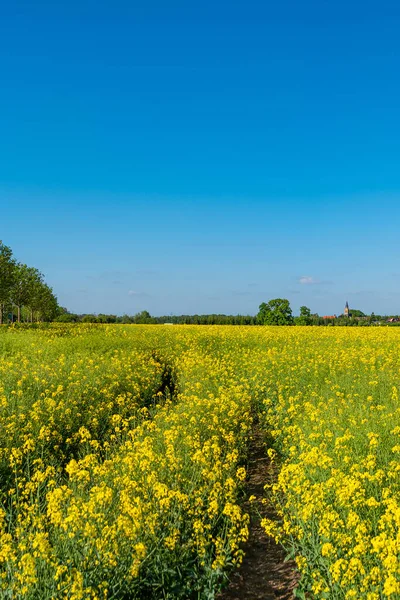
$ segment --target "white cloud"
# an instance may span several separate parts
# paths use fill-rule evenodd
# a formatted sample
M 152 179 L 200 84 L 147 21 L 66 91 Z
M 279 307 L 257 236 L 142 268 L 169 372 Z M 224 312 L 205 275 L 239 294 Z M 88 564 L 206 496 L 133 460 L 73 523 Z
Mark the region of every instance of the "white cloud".
M 129 290 L 128 292 L 128 296 L 135 297 L 149 297 L 149 294 L 148 294 L 144 292 L 140 292 L 132 290 Z
M 299 281 L 300 284 L 305 285 L 311 285 L 319 283 L 320 282 L 313 277 L 311 276 L 301 276 L 298 281 Z
M 312 276 L 306 275 L 304 275 L 298 278 L 298 282 L 302 285 L 325 285 L 332 284 L 332 281 L 322 280 L 319 279 Z

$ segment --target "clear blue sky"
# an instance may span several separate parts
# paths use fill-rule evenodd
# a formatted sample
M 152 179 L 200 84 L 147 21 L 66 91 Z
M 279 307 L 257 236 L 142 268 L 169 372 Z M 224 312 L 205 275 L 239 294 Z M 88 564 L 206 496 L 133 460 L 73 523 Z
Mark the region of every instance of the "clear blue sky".
M 40 269 L 64 306 L 79 312 L 134 313 L 145 308 L 153 314 L 222 312 L 256 314 L 260 302 L 276 297 L 288 297 L 295 313 L 303 303 L 321 314 L 341 313 L 346 299 L 353 308 L 384 313 L 400 313 L 400 2 L 257 1 L 115 1 L 0 2 L 0 239 L 12 247 L 18 259 Z

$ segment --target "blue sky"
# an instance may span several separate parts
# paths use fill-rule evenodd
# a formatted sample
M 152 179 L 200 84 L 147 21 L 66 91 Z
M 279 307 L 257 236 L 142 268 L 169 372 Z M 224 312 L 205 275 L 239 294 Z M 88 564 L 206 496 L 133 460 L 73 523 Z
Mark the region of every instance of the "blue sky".
M 0 239 L 12 247 L 18 259 L 42 270 L 63 305 L 76 312 L 134 313 L 145 308 L 153 314 L 222 312 L 256 314 L 260 302 L 276 297 L 288 297 L 295 313 L 303 303 L 321 314 L 341 313 L 346 298 L 353 308 L 384 313 L 400 313 L 399 225 L 400 221 L 400 43 L 400 4 L 396 2 L 253 1 L 227 2 L 96 2 L 71 0 L 67 2 L 3 2 L 0 26 Z

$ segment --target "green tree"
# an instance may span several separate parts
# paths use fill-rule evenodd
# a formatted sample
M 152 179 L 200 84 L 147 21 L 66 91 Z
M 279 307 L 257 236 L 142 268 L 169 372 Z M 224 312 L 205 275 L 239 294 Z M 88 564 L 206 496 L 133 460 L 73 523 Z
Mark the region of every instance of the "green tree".
M 15 277 L 15 262 L 13 258 L 11 248 L 5 246 L 0 239 L 0 324 L 4 323 L 3 322 L 6 309 L 11 303 L 11 292 Z
M 79 321 L 77 315 L 71 313 L 65 312 L 66 313 L 59 314 L 54 320 L 55 322 L 64 323 L 71 323 Z
M 84 323 L 95 323 L 97 322 L 97 318 L 95 315 L 91 314 L 84 314 L 80 319 L 81 322 Z
M 135 315 L 134 318 L 134 323 L 139 324 L 148 324 L 154 322 L 150 314 L 147 310 L 143 310 Z
M 30 314 L 30 321 L 33 322 L 34 318 L 38 321 L 51 321 L 60 314 L 58 303 L 53 291 L 44 281 L 43 275 L 37 269 L 31 268 L 30 271 L 31 281 L 31 285 L 29 297 L 27 304 Z
M 355 309 L 351 309 L 351 316 L 354 317 L 364 317 L 366 316 L 361 310 Z
M 44 281 L 43 275 L 36 269 L 20 263 L 16 263 L 13 257 L 11 248 L 7 247 L 0 240 L 0 325 L 4 320 L 4 316 L 9 309 L 14 316 L 13 306 L 17 308 L 17 319 L 19 323 L 23 318 L 32 322 L 35 314 L 36 320 L 44 320 L 48 321 L 52 320 L 60 314 L 60 308 L 58 305 L 57 300 L 52 290 Z
M 25 264 L 17 263 L 15 266 L 15 276 L 11 292 L 12 296 L 12 300 L 17 309 L 17 321 L 21 322 L 21 311 L 23 306 L 28 306 L 35 291 L 35 284 L 37 280 L 37 270 L 33 268 L 29 267 Z
M 44 282 L 44 278 L 42 274 L 39 270 L 31 267 L 31 283 L 29 297 L 26 306 L 29 311 L 30 317 L 30 321 L 33 322 L 35 314 L 36 320 L 40 320 L 39 315 L 42 299 L 43 290 Z
M 38 307 L 37 311 L 39 320 L 48 322 L 53 320 L 57 316 L 58 312 L 58 303 L 52 289 L 47 284 L 43 283 L 41 289 L 39 293 L 38 303 Z
M 309 308 L 305 306 L 301 306 L 300 309 L 300 316 L 295 318 L 295 324 L 304 326 L 311 325 L 312 321 L 312 319 L 311 312 Z
M 257 316 L 257 323 L 264 325 L 292 325 L 294 321 L 293 319 L 292 312 L 289 301 L 286 299 L 277 298 L 271 300 L 267 303 L 262 303 L 259 307 L 259 312 Z

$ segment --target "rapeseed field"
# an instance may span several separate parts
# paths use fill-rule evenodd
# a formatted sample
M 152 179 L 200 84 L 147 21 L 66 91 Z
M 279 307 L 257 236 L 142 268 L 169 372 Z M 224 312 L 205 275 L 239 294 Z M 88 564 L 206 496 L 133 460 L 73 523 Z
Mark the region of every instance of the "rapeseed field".
M 365 598 L 369 600 L 400 598 L 400 402 L 400 331 L 393 328 L 354 328 L 74 325 L 54 325 L 35 328 L 11 327 L 0 329 L 0 597 L 36 599 L 65 598 L 213 599 L 230 570 L 240 565 L 248 536 L 249 517 L 241 507 L 246 496 L 246 460 L 250 437 L 256 425 L 264 434 L 267 453 L 275 466 L 276 480 L 266 485 L 265 502 L 273 502 L 279 518 L 272 521 L 264 519 L 262 525 L 295 558 L 301 577 L 296 596 L 311 598 Z

